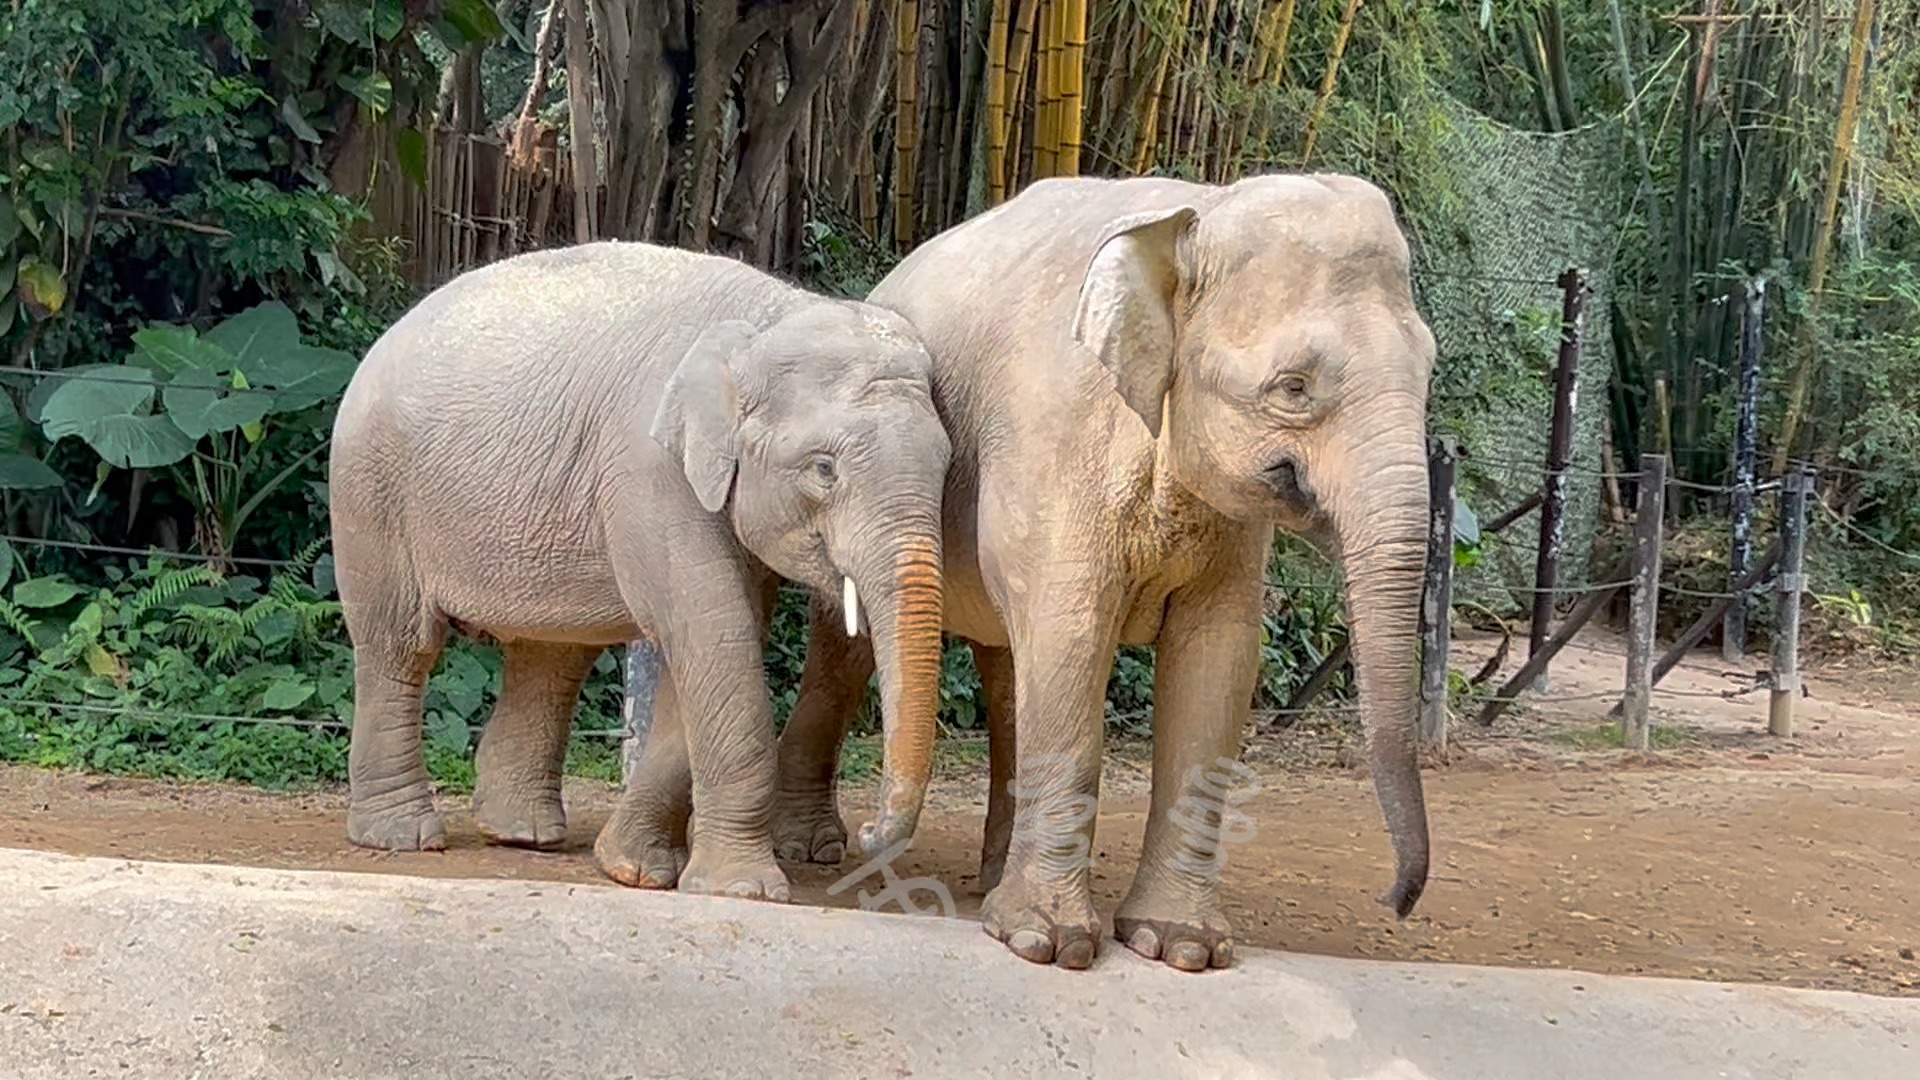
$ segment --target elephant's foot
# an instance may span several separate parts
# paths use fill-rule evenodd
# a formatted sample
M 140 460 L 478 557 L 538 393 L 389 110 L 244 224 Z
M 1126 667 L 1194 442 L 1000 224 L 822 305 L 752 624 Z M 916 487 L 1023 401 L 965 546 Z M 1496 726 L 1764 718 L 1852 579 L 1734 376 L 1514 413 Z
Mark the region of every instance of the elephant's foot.
M 558 785 L 540 790 L 481 785 L 476 787 L 473 799 L 473 810 L 479 829 L 490 843 L 547 851 L 556 850 L 563 846 L 567 837 L 566 817 Z
M 697 851 L 687 862 L 679 878 L 679 891 L 691 893 L 784 903 L 790 901 L 791 893 L 787 877 L 769 856 L 764 863 L 735 856 L 728 858 L 707 858 Z
M 629 887 L 651 889 L 672 889 L 680 882 L 688 860 L 685 848 L 675 844 L 668 831 L 657 825 L 617 811 L 598 835 L 594 847 L 594 858 L 604 874 L 613 880 Z
M 1125 899 L 1114 915 L 1114 936 L 1144 958 L 1160 960 L 1175 969 L 1193 972 L 1230 967 L 1233 957 L 1232 926 L 1216 899 L 1183 900 L 1146 894 L 1137 889 Z
M 417 798 L 385 810 L 370 810 L 350 805 L 347 820 L 347 836 L 352 845 L 390 851 L 413 851 L 444 850 L 446 846 L 444 825 L 428 794 L 423 793 Z
M 838 813 L 832 790 L 813 794 L 781 793 L 776 804 L 773 820 L 773 844 L 779 858 L 790 862 L 835 865 L 842 861 L 846 851 L 848 832 Z
M 1000 882 L 986 896 L 981 910 L 982 928 L 1026 961 L 1072 969 L 1086 969 L 1095 958 L 1101 925 L 1084 885 L 1036 884 L 1017 875 Z

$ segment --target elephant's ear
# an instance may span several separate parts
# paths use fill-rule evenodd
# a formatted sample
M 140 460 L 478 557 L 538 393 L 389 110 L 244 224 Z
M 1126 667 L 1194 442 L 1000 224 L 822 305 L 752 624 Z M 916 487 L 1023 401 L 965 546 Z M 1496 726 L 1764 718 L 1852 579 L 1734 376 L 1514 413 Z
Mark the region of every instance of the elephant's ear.
M 704 509 L 717 514 L 726 503 L 736 469 L 735 432 L 738 420 L 738 393 L 731 371 L 732 359 L 745 349 L 758 332 L 751 323 L 732 319 L 707 328 L 691 346 L 668 381 L 649 433 L 651 438 L 681 461 L 685 475 Z
M 1155 439 L 1160 433 L 1164 398 L 1172 382 L 1176 331 L 1176 299 L 1180 282 L 1180 246 L 1199 215 L 1191 206 L 1126 215 L 1111 223 L 1097 248 L 1081 286 L 1074 327 L 1075 342 L 1093 351 L 1113 374 L 1123 399 L 1144 420 Z

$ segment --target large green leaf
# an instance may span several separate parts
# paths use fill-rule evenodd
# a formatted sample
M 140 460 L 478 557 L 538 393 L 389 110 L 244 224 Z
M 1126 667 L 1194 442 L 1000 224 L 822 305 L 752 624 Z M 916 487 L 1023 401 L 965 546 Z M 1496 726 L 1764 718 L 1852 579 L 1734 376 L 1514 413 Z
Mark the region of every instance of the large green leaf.
M 138 331 L 133 336 L 136 348 L 130 362 L 170 376 L 187 371 L 215 372 L 229 370 L 236 364 L 234 356 L 218 344 L 201 338 L 189 327 L 158 324 Z
M 203 339 L 231 352 L 248 385 L 276 390 L 270 410 L 275 413 L 298 412 L 340 394 L 350 381 L 357 362 L 350 353 L 302 344 L 298 324 L 291 310 L 278 301 L 269 301 L 237 314 L 205 334 Z
M 311 7 L 326 31 L 348 42 L 371 47 L 376 33 L 380 40 L 392 40 L 405 27 L 405 11 L 401 0 L 315 0 Z
M 5 393 L 0 393 L 0 452 L 12 452 L 18 450 L 22 444 L 25 433 L 25 425 L 16 408 L 10 395 Z
M 13 602 L 18 606 L 32 608 L 47 608 L 58 607 L 83 592 L 83 587 L 57 577 L 41 577 L 20 582 L 14 586 L 12 592 Z
M 26 418 L 35 422 L 43 422 L 45 404 L 57 392 L 69 383 L 92 373 L 116 373 L 124 370 L 123 365 L 96 363 L 55 369 L 42 376 L 28 394 L 25 412 Z
M 417 129 L 403 128 L 398 131 L 395 137 L 398 162 L 401 173 L 424 191 L 428 180 L 428 143 L 425 135 Z
M 316 691 L 316 686 L 297 678 L 283 678 L 272 683 L 262 695 L 261 705 L 264 709 L 274 711 L 284 711 L 294 709 L 312 697 Z
M 38 318 L 46 318 L 61 311 L 67 300 L 67 284 L 59 269 L 36 257 L 28 257 L 21 262 L 16 272 L 16 283 L 19 296 L 31 314 Z
M 168 418 L 149 414 L 154 395 L 153 372 L 120 364 L 108 372 L 69 380 L 48 398 L 40 414 L 46 436 L 54 441 L 70 435 L 81 438 L 108 464 L 117 468 L 152 468 L 173 464 L 190 454 L 195 443 Z
M 492 42 L 504 34 L 506 30 L 491 5 L 482 0 L 447 0 L 442 10 L 442 17 L 462 35 L 468 43 Z
M 337 84 L 362 102 L 377 116 L 383 116 L 392 109 L 394 98 L 393 86 L 388 76 L 376 70 L 363 75 L 343 73 L 336 78 Z
M 167 414 L 183 433 L 195 441 L 209 434 L 229 431 L 260 422 L 272 408 L 274 395 L 258 390 L 228 393 L 226 382 L 208 371 L 188 371 L 180 374 L 165 389 L 164 398 Z
M 19 490 L 60 487 L 65 482 L 59 474 L 40 460 L 24 454 L 14 453 L 0 454 L 0 489 Z
M 203 340 L 223 349 L 234 357 L 235 364 L 243 370 L 274 353 L 300 347 L 300 329 L 295 315 L 285 304 L 278 301 L 267 301 L 232 316 L 204 334 Z

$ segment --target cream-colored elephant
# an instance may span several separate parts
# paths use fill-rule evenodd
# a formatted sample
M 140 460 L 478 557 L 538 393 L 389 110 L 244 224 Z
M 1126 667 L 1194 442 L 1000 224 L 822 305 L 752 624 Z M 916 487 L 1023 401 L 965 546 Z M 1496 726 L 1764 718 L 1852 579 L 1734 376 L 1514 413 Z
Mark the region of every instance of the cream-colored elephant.
M 947 629 L 972 641 L 986 693 L 992 781 L 983 854 L 984 928 L 1028 960 L 1078 968 L 1093 961 L 1100 922 L 1089 896 L 1090 797 L 1097 796 L 1103 742 L 1103 695 L 1119 644 L 1156 646 L 1153 789 L 1141 861 L 1113 927 L 1134 951 L 1189 971 L 1230 963 L 1232 931 L 1217 894 L 1218 762 L 1235 760 L 1256 682 L 1264 572 L 1275 525 L 1335 541 L 1342 552 L 1369 763 L 1399 862 L 1385 904 L 1404 917 L 1427 883 L 1430 841 L 1413 735 L 1417 708 L 1416 633 L 1429 510 L 1424 440 L 1434 342 L 1411 300 L 1408 248 L 1387 197 L 1368 182 L 1336 175 L 1284 175 L 1214 186 L 1155 179 L 1051 179 L 920 246 L 869 297 L 908 317 L 933 350 L 935 402 L 954 444 L 944 503 Z M 784 857 L 835 860 L 845 835 L 833 798 L 835 752 L 873 666 L 866 650 L 832 634 L 819 616 L 796 710 L 783 738 L 776 840 Z

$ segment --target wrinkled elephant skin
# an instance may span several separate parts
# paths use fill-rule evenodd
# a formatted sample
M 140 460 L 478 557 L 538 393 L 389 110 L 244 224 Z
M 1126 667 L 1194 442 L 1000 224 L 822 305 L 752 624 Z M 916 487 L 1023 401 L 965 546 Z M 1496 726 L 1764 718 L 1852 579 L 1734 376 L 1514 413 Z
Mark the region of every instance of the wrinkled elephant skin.
M 778 758 L 761 650 L 779 577 L 811 586 L 838 623 L 843 596 L 853 599 L 854 626 L 880 644 L 887 789 L 875 835 L 890 842 L 913 832 L 929 775 L 937 705 L 942 607 L 939 499 L 951 448 L 930 400 L 930 357 L 905 319 L 881 308 L 811 295 L 732 260 L 641 244 L 603 243 L 518 256 L 463 275 L 426 297 L 374 345 L 345 395 L 333 435 L 330 491 L 338 584 L 357 664 L 347 833 L 354 844 L 397 851 L 445 846 L 421 754 L 422 696 L 449 629 L 497 640 L 504 653 L 503 689 L 476 754 L 475 814 L 495 842 L 552 849 L 566 838 L 560 781 L 578 691 L 603 649 L 644 635 L 659 643 L 666 665 L 640 778 L 595 844 L 602 869 L 626 884 L 782 900 L 789 893 L 769 836 Z
M 1151 813 L 1133 886 L 1114 916 L 1116 936 L 1137 952 L 1189 971 L 1230 964 L 1233 934 L 1218 894 L 1222 788 L 1232 780 L 1257 676 L 1264 571 L 1275 526 L 1336 544 L 1342 550 L 1369 764 L 1398 859 L 1385 904 L 1404 918 L 1428 877 L 1428 830 L 1413 736 L 1417 704 L 1415 645 L 1428 504 L 1423 432 L 1435 344 L 1411 301 L 1408 248 L 1388 198 L 1367 182 L 1336 175 L 1291 175 L 1213 186 L 1162 179 L 1051 179 L 918 247 L 869 297 L 909 318 L 934 353 L 934 397 L 954 446 L 944 505 L 948 629 L 973 643 L 986 691 L 992 781 L 983 854 L 984 928 L 1029 961 L 1084 968 L 1095 956 L 1100 923 L 1089 898 L 1089 859 L 1103 739 L 1103 697 L 1118 645 L 1156 646 Z M 837 654 L 858 646 L 840 643 L 810 653 L 800 698 L 782 740 L 779 843 L 797 853 L 832 832 L 833 760 L 866 668 Z

